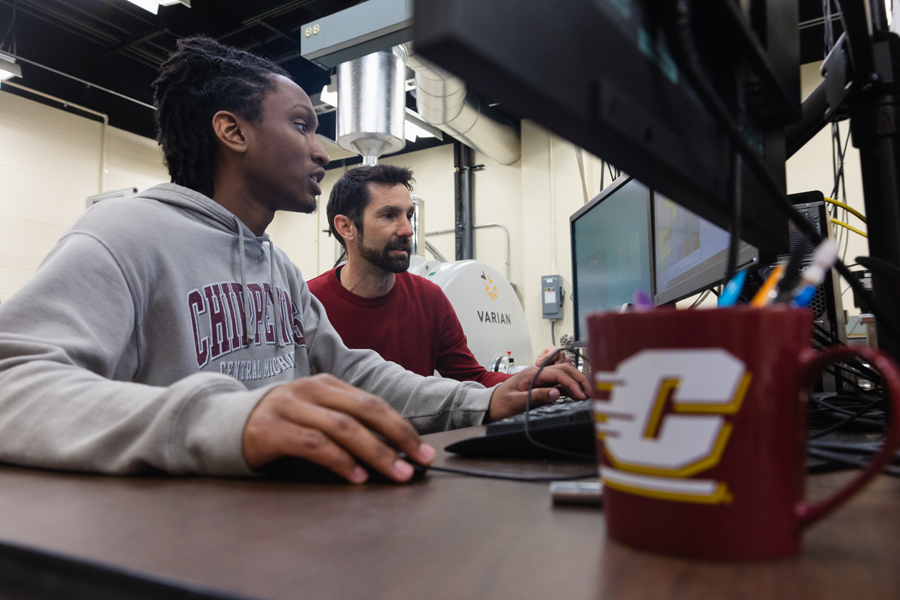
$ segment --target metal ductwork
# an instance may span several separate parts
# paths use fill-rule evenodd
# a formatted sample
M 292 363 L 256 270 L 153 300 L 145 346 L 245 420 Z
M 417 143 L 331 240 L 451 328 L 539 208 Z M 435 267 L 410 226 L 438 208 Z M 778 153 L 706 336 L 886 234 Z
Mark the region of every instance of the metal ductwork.
M 467 92 L 466 83 L 415 53 L 409 43 L 407 47 L 409 54 L 405 65 L 415 72 L 417 107 L 419 113 L 425 120 L 498 163 L 504 165 L 513 164 L 521 158 L 520 131 L 475 95 Z
M 337 69 L 338 102 L 337 111 L 337 143 L 342 149 L 362 155 L 364 165 L 375 165 L 379 156 L 398 152 L 405 147 L 404 124 L 406 115 L 405 74 L 406 47 L 398 46 L 391 50 L 376 52 L 339 65 Z

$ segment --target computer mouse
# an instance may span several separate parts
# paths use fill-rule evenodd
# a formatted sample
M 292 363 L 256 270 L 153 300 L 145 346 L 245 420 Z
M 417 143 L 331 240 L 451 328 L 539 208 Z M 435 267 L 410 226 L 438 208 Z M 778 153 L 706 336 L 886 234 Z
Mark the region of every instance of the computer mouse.
M 296 457 L 283 457 L 272 462 L 266 470 L 266 476 L 276 479 L 287 479 L 313 483 L 351 483 L 328 468 L 304 458 Z M 415 462 L 402 452 L 397 455 L 413 467 L 413 474 L 410 481 L 417 481 L 423 479 L 426 475 L 428 468 Z M 369 478 L 365 483 L 398 483 L 365 464 L 360 464 L 369 474 Z

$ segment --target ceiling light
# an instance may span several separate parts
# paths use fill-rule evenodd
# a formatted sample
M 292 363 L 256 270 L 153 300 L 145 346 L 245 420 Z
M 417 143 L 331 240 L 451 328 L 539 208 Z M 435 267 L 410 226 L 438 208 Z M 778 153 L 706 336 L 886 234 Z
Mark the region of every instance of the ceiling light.
M 0 54 L 0 81 L 9 79 L 13 77 L 22 77 L 22 73 L 21 66 L 15 63 L 15 58 L 5 55 Z
M 404 124 L 404 135 L 407 140 L 414 143 L 418 137 L 425 138 L 431 138 L 435 137 L 432 133 L 407 120 Z
M 157 14 L 159 6 L 167 6 L 180 3 L 188 7 L 190 7 L 191 0 L 127 0 L 130 2 L 154 14 Z

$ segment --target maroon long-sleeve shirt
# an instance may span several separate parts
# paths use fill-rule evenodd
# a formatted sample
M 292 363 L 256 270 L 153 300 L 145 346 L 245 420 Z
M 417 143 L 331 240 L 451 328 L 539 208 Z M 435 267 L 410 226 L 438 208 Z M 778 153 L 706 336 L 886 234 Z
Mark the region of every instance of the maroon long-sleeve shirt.
M 324 305 L 329 319 L 347 346 L 353 349 L 373 349 L 384 358 L 423 376 L 433 375 L 436 370 L 444 377 L 462 381 L 475 381 L 489 387 L 504 381 L 512 375 L 488 371 L 477 362 L 467 346 L 466 338 L 453 308 L 440 287 L 424 278 L 406 273 L 397 274 L 394 286 L 386 295 L 371 299 L 358 296 L 345 289 L 338 278 L 337 267 L 307 282 L 310 290 Z

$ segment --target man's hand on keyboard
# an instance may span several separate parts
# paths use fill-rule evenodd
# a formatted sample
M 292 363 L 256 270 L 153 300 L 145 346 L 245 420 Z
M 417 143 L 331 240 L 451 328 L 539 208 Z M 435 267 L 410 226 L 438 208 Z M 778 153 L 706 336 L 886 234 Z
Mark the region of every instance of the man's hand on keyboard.
M 583 400 L 590 397 L 590 385 L 587 377 L 571 364 L 567 363 L 547 367 L 543 369 L 535 382 L 530 406 L 535 407 L 557 400 L 560 396 L 560 389 L 566 390 L 568 396 L 577 400 Z M 491 422 L 524 412 L 528 388 L 538 369 L 530 366 L 496 387 L 492 396 L 488 412 L 487 422 Z
M 540 353 L 534 363 L 536 367 L 540 367 L 548 356 L 560 349 L 554 345 L 549 345 Z M 551 364 L 563 364 L 572 362 L 565 350 L 561 350 L 556 356 Z

